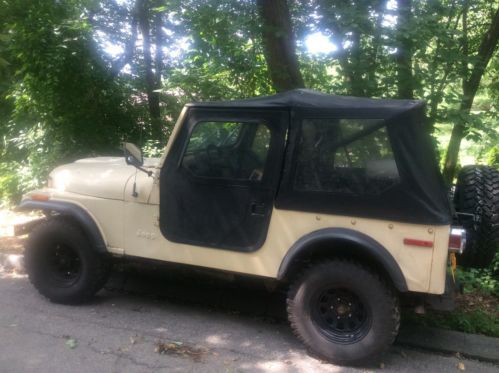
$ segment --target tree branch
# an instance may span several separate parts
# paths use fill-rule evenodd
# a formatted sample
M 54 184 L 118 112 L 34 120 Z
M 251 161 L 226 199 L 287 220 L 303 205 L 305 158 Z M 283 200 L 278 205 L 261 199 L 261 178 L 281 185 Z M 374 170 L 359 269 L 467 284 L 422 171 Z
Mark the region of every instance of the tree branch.
M 453 180 L 457 164 L 461 141 L 466 136 L 467 130 L 466 126 L 467 122 L 465 118 L 470 111 L 477 91 L 479 87 L 481 79 L 490 60 L 498 44 L 499 38 L 499 9 L 497 9 L 488 30 L 484 34 L 481 41 L 472 71 L 469 77 L 463 75 L 463 94 L 460 107 L 463 119 L 456 122 L 453 128 L 446 155 L 443 175 L 446 181 L 450 184 Z

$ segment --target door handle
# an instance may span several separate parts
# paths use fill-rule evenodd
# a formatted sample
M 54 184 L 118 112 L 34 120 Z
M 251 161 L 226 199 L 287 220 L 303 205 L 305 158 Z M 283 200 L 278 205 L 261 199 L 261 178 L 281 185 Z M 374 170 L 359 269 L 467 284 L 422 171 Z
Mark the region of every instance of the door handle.
M 253 215 L 257 215 L 264 216 L 266 212 L 266 208 L 264 203 L 252 202 L 251 205 L 251 214 Z

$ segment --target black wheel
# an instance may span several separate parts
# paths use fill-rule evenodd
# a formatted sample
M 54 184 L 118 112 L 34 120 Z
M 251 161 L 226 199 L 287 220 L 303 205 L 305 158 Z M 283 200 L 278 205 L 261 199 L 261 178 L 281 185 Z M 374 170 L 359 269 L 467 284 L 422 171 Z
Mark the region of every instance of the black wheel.
M 468 214 L 472 214 L 473 216 L 462 215 L 460 219 L 464 227 L 468 233 L 467 243 L 464 253 L 458 257 L 458 263 L 465 267 L 483 268 L 487 267 L 492 263 L 499 245 L 499 172 L 490 166 L 465 166 L 459 174 L 454 199 L 455 207 L 457 212 Z
M 26 268 L 30 281 L 40 293 L 54 302 L 66 304 L 75 304 L 87 301 L 105 284 L 109 271 L 109 262 L 108 258 L 94 251 L 85 235 L 77 225 L 61 217 L 53 217 L 37 226 L 30 235 L 27 241 L 25 249 L 25 260 Z
M 355 365 L 365 363 L 382 353 L 394 340 L 398 333 L 400 318 L 399 303 L 394 291 L 382 281 L 378 275 L 359 264 L 347 261 L 334 260 L 312 266 L 291 286 L 288 296 L 288 315 L 293 331 L 314 354 L 331 362 L 344 365 Z

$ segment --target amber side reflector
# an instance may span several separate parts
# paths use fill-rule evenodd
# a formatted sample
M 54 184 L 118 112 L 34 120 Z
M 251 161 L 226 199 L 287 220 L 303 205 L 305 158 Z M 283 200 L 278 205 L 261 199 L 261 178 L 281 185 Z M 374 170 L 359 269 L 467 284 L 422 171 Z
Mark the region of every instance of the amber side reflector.
M 421 240 L 408 238 L 404 238 L 404 241 L 403 241 L 405 245 L 415 246 L 431 248 L 433 247 L 433 242 L 431 241 Z
M 44 194 L 34 194 L 30 196 L 31 199 L 37 201 L 45 201 L 49 200 L 50 197 L 48 195 Z

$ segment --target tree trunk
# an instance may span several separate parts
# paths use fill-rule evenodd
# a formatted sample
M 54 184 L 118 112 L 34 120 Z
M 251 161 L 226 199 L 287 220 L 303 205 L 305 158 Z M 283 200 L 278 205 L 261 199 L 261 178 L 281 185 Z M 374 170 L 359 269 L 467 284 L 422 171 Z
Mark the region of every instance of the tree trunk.
M 163 25 L 163 12 L 157 12 L 155 16 L 154 22 L 155 26 L 155 42 L 156 46 L 155 65 L 155 89 L 161 89 L 161 78 L 163 70 L 163 56 L 164 58 L 163 50 L 164 40 L 162 27 Z
M 483 36 L 481 42 L 477 55 L 475 57 L 475 63 L 469 76 L 467 76 L 468 55 L 464 56 L 463 70 L 466 74 L 463 78 L 463 95 L 461 100 L 460 109 L 462 114 L 459 121 L 454 124 L 446 155 L 443 173 L 445 179 L 448 184 L 452 183 L 457 165 L 461 141 L 467 133 L 467 121 L 465 119 L 470 112 L 475 96 L 480 84 L 481 79 L 490 60 L 498 44 L 499 38 L 499 8 L 493 18 L 489 28 Z M 463 31 L 466 31 L 466 15 L 463 13 Z M 467 45 L 467 40 L 463 40 L 463 49 L 466 53 Z
M 146 91 L 148 102 L 149 112 L 151 120 L 151 133 L 154 139 L 161 139 L 162 135 L 162 126 L 161 126 L 159 93 L 155 92 L 156 86 L 156 78 L 153 71 L 151 49 L 150 4 L 148 0 L 137 0 L 138 17 L 138 21 L 142 36 L 143 42 L 143 51 L 145 75 Z
M 361 49 L 361 30 L 353 30 L 352 33 L 352 43 L 350 52 L 352 72 L 351 77 L 351 94 L 354 96 L 361 96 L 361 97 L 365 95 L 365 88 L 366 83 L 362 76 L 362 72 L 366 70 L 366 66 L 362 66 Z
M 385 11 L 386 3 L 383 1 L 378 1 L 374 8 L 377 15 L 375 23 L 372 31 L 373 35 L 372 47 L 370 52 L 367 56 L 368 61 L 367 80 L 367 87 L 366 94 L 371 97 L 379 95 L 378 88 L 378 83 L 376 77 L 376 72 L 379 63 L 378 59 L 378 55 L 382 47 L 382 35 L 383 31 L 382 27 L 383 21 L 385 15 Z
M 398 48 L 396 60 L 397 60 L 397 74 L 398 96 L 399 98 L 412 99 L 414 92 L 414 86 L 412 70 L 412 41 L 408 33 L 410 31 L 412 16 L 412 0 L 398 0 L 398 17 L 397 21 L 398 33 L 397 37 L 398 41 Z
M 288 5 L 286 0 L 257 0 L 257 4 L 262 22 L 263 28 L 262 32 L 265 55 L 271 78 L 275 89 L 279 92 L 297 88 L 304 88 L 304 83 L 303 78 L 299 69 L 299 64 L 295 49 L 295 42 L 292 30 L 291 20 Z

